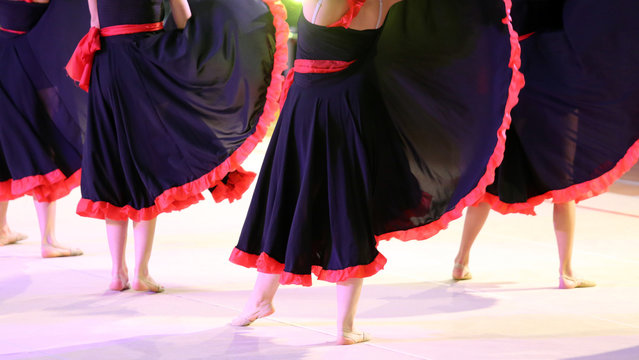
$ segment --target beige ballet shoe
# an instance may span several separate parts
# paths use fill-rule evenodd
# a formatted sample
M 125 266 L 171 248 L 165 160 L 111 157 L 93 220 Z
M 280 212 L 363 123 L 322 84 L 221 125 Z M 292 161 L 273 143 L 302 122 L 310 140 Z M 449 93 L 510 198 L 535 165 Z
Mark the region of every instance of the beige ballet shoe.
M 254 322 L 255 320 L 269 316 L 275 312 L 274 308 L 271 304 L 267 304 L 267 305 L 260 308 L 256 310 L 252 313 L 247 315 L 241 315 L 232 320 L 230 324 L 234 326 L 248 326 Z
M 150 276 L 145 279 L 140 278 L 132 282 L 131 286 L 134 290 L 139 291 L 147 292 L 160 293 L 164 291 L 164 287 L 154 281 Z
M 13 244 L 17 242 L 26 239 L 28 236 L 26 234 L 18 233 L 12 233 L 4 236 L 0 236 L 0 246 L 3 246 Z
M 82 250 L 75 248 L 56 247 L 56 246 L 46 244 L 41 247 L 41 256 L 44 258 L 68 257 L 73 256 L 78 256 L 83 255 Z
M 472 275 L 469 270 L 468 266 L 459 263 L 455 263 L 452 275 L 452 278 L 457 281 L 468 280 L 472 279 Z M 456 276 L 456 271 L 458 270 L 461 269 L 461 276 Z
M 592 287 L 596 286 L 596 283 L 588 280 L 571 277 L 565 276 L 559 276 L 559 289 L 566 289 L 583 288 Z
M 365 342 L 371 340 L 371 337 L 367 333 L 359 331 L 343 331 L 341 336 L 336 341 L 338 345 L 352 345 L 358 343 Z

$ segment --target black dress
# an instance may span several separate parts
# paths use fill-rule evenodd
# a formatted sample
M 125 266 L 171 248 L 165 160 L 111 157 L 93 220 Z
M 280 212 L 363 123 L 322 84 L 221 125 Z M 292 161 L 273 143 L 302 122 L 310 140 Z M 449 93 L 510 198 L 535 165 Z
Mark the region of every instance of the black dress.
M 281 90 L 282 72 L 285 68 L 287 30 L 283 5 L 271 0 L 202 0 L 189 2 L 193 15 L 183 30 L 177 29 L 170 16 L 163 30 L 112 36 L 103 36 L 93 62 L 89 91 L 89 115 L 83 161 L 82 196 L 77 211 L 82 216 L 120 220 L 149 220 L 161 213 L 185 208 L 203 199 L 202 192 L 210 188 L 216 201 L 238 199 L 256 175 L 242 170 L 240 165 L 263 137 L 278 108 L 276 100 Z M 158 23 L 165 17 L 162 0 L 97 0 L 99 19 L 103 30 L 113 26 Z
M 404 240 L 428 238 L 460 214 L 464 204 L 482 196 L 503 151 L 504 132 L 509 122 L 508 108 L 514 106 L 519 77 L 511 69 L 518 61 L 516 47 L 511 50 L 511 40 L 516 38 L 501 21 L 506 15 L 503 1 L 494 1 L 497 16 L 487 17 L 478 1 L 470 10 L 463 10 L 465 1 L 407 1 L 394 5 L 382 29 L 358 31 L 348 27 L 364 0 L 348 2 L 352 5 L 343 18 L 331 27 L 317 26 L 300 16 L 297 58 L 280 118 L 269 146 L 241 236 L 230 260 L 239 265 L 256 268 L 260 272 L 281 274 L 280 283 L 310 286 L 312 272 L 321 280 L 336 282 L 370 276 L 382 269 L 387 259 L 377 251 L 377 240 L 395 236 Z M 453 28 L 428 27 L 425 22 L 447 15 L 462 16 Z M 429 35 L 442 37 L 429 48 L 418 40 Z M 465 43 L 448 43 L 450 33 L 455 29 Z M 429 53 L 442 46 L 449 46 L 450 52 Z

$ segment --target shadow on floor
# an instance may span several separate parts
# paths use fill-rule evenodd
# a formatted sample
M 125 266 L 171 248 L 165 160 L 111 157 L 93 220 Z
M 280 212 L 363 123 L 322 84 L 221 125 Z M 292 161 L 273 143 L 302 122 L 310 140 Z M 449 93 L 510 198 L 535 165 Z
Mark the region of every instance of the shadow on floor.
M 619 360 L 635 360 L 639 359 L 639 344 L 638 346 L 622 349 L 614 351 L 597 354 L 583 356 L 579 357 L 575 357 L 565 358 L 563 360 Z
M 267 352 L 272 359 L 302 359 L 307 351 L 301 346 L 287 346 L 275 343 L 273 338 L 251 336 L 250 329 L 228 326 L 195 333 L 145 336 L 72 346 L 41 351 L 5 355 L 0 358 L 7 360 L 27 359 L 38 360 L 50 359 L 81 360 L 116 359 L 120 360 L 137 359 L 143 360 L 152 359 L 157 360 L 168 359 L 258 359 Z M 125 358 L 121 354 L 128 354 Z

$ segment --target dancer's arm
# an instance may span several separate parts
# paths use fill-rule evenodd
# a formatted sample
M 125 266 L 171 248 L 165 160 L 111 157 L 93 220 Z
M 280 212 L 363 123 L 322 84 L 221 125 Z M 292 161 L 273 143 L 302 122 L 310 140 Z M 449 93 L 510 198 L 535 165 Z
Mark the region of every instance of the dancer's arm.
M 91 27 L 93 27 L 100 28 L 100 24 L 98 15 L 97 4 L 97 0 L 88 0 L 88 5 L 90 13 L 91 19 L 91 24 L 90 22 Z
M 191 16 L 191 11 L 187 0 L 170 0 L 173 16 L 176 25 L 179 29 L 183 29 L 186 25 L 186 23 Z

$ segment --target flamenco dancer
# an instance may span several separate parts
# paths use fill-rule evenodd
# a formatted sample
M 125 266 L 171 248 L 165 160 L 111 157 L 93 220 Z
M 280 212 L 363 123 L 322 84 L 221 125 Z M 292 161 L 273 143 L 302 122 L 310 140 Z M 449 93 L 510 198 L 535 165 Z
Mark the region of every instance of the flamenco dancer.
M 83 22 L 69 21 L 77 15 L 83 15 L 87 10 L 82 1 L 54 1 L 50 5 L 48 0 L 23 1 L 19 0 L 0 0 L 0 57 L 3 61 L 0 76 L 0 162 L 0 245 L 7 245 L 25 239 L 26 235 L 11 231 L 7 222 L 8 201 L 27 195 L 33 196 L 41 233 L 41 256 L 46 258 L 83 255 L 81 250 L 64 246 L 57 241 L 55 231 L 56 200 L 68 195 L 73 188 L 79 186 L 83 127 L 86 117 L 86 96 L 75 88 L 64 72 L 64 63 L 73 51 L 73 46 L 82 35 Z
M 377 251 L 377 241 L 394 237 L 404 240 L 424 239 L 436 233 L 461 214 L 462 209 L 483 195 L 483 188 L 493 180 L 494 170 L 502 155 L 505 132 L 521 81 L 517 68 L 517 35 L 509 30 L 504 1 L 395 1 L 377 0 L 335 1 L 309 0 L 304 2 L 299 24 L 297 59 L 288 76 L 281 115 L 269 146 L 240 239 L 229 260 L 236 264 L 257 269 L 258 273 L 254 289 L 241 315 L 232 321 L 234 325 L 245 326 L 274 312 L 273 299 L 279 284 L 312 285 L 311 273 L 321 280 L 337 283 L 337 344 L 352 344 L 370 340 L 368 335 L 354 328 L 354 318 L 364 279 L 384 268 L 387 259 Z
M 192 9 L 186 0 L 170 0 L 172 16 L 163 27 L 164 9 L 162 0 L 88 0 L 92 29 L 80 43 L 67 67 L 70 75 L 89 95 L 88 124 L 84 150 L 82 180 L 82 197 L 77 210 L 79 215 L 106 220 L 107 236 L 112 258 L 111 290 L 120 291 L 130 288 L 140 291 L 160 292 L 164 289 L 150 277 L 148 269 L 157 217 L 160 213 L 183 209 L 203 199 L 201 192 L 210 188 L 216 201 L 238 199 L 249 186 L 255 174 L 243 171 L 240 165 L 265 134 L 268 124 L 273 120 L 282 81 L 281 73 L 285 68 L 287 31 L 284 8 L 275 0 L 204 0 L 191 2 Z M 135 271 L 130 284 L 125 257 L 128 219 L 133 221 L 135 244 Z
M 522 42 L 522 71 L 526 77 L 526 86 L 520 94 L 520 102 L 514 110 L 512 126 L 507 134 L 505 157 L 497 172 L 495 183 L 490 186 L 486 195 L 477 206 L 468 208 L 462 239 L 453 270 L 453 279 L 464 280 L 473 278 L 468 268 L 471 247 L 491 209 L 503 214 L 513 213 L 534 214 L 534 207 L 549 198 L 554 204 L 553 220 L 559 255 L 559 288 L 566 289 L 595 286 L 594 282 L 575 277 L 571 264 L 575 226 L 575 203 L 605 192 L 609 186 L 636 163 L 639 156 L 639 99 L 639 43 L 636 39 L 639 27 L 633 16 L 639 11 L 639 3 L 632 0 L 613 0 L 604 2 L 568 0 L 564 2 L 548 1 L 544 2 L 520 1 L 514 3 L 515 27 L 521 28 L 520 33 L 531 35 Z

